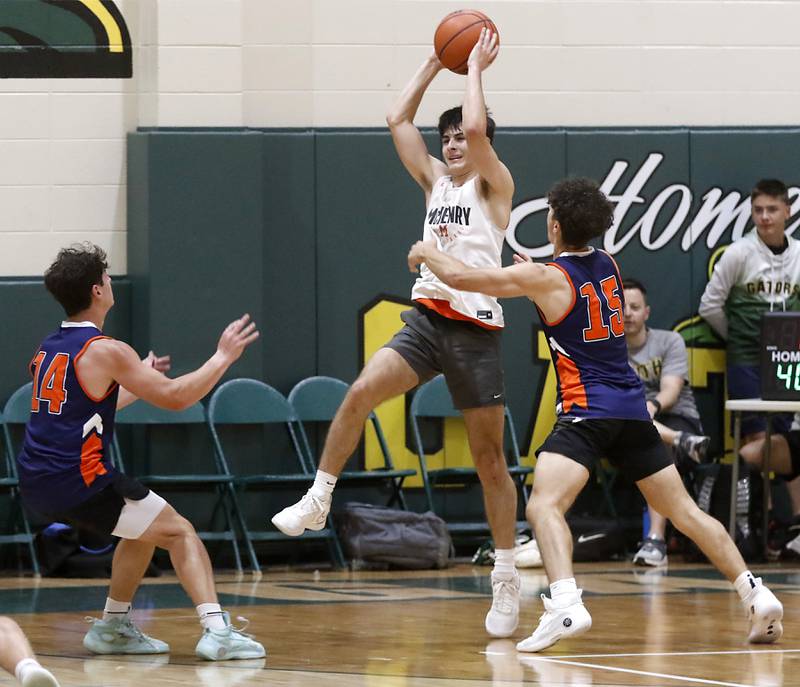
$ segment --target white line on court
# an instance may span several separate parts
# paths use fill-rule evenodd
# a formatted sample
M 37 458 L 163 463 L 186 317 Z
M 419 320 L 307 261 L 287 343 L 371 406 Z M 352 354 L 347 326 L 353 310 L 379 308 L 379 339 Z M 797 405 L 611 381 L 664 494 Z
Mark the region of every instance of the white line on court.
M 601 658 L 663 656 L 692 656 L 715 655 L 755 654 L 768 653 L 800 653 L 800 649 L 761 649 L 749 650 L 746 649 L 742 650 L 706 651 L 668 652 L 636 653 L 617 653 L 591 654 L 550 656 L 545 658 L 553 660 L 585 658 Z
M 630 674 L 654 677 L 693 683 L 697 683 L 713 685 L 718 685 L 724 687 L 755 687 L 751 685 L 684 676 L 639 670 L 573 661 L 569 661 L 557 659 L 530 656 L 525 658 L 528 660 L 537 660 L 557 664 L 566 665 L 618 672 Z

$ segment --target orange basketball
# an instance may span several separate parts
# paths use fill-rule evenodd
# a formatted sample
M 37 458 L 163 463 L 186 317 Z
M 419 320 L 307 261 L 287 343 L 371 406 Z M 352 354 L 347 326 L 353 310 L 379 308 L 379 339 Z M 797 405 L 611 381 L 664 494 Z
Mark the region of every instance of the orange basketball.
M 434 35 L 434 46 L 437 57 L 446 68 L 454 72 L 462 75 L 467 73 L 467 60 L 480 35 L 482 29 L 486 28 L 491 31 L 499 37 L 495 24 L 482 12 L 475 10 L 459 10 L 446 15 L 439 24 Z

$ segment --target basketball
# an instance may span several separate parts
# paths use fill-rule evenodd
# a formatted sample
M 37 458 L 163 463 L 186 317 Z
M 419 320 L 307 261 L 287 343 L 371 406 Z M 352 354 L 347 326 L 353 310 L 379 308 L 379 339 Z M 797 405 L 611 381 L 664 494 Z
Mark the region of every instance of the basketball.
M 434 34 L 434 46 L 437 57 L 446 68 L 458 74 L 467 74 L 467 61 L 472 50 L 479 38 L 482 29 L 486 28 L 498 36 L 499 45 L 499 35 L 495 24 L 482 12 L 475 10 L 459 10 L 446 15 L 439 24 Z

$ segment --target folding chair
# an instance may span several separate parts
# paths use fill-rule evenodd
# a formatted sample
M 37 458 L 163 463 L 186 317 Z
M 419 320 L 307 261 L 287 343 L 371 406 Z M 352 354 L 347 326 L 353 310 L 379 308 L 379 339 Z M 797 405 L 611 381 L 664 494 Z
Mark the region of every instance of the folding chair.
M 142 483 L 153 487 L 156 491 L 175 490 L 196 492 L 206 490 L 215 494 L 216 498 L 209 522 L 209 530 L 196 532 L 203 541 L 228 541 L 232 544 L 237 571 L 243 572 L 237 533 L 234 524 L 238 507 L 233 476 L 226 472 L 214 451 L 214 471 L 199 473 L 159 473 L 136 476 Z M 116 426 L 144 427 L 147 432 L 156 431 L 160 428 L 181 426 L 188 429 L 202 427 L 205 435 L 206 421 L 203 405 L 197 403 L 182 411 L 171 411 L 158 408 L 143 401 L 139 401 L 119 411 L 116 416 Z M 125 472 L 124 462 L 116 434 L 112 446 L 112 455 L 118 471 Z M 212 529 L 220 508 L 223 514 L 224 529 Z
M 11 505 L 8 516 L 7 534 L 0 535 L 0 544 L 27 544 L 34 575 L 40 576 L 40 569 L 30 524 L 21 499 L 16 466 L 16 455 L 9 425 L 25 425 L 29 420 L 31 409 L 32 383 L 28 383 L 12 394 L 0 416 L 0 422 L 3 428 L 4 471 L 0 479 L 0 490 L 9 494 Z
M 259 425 L 263 426 L 281 424 L 287 428 L 291 445 L 290 454 L 277 457 L 268 450 L 263 458 L 265 464 L 271 457 L 274 464 L 286 468 L 287 472 L 263 472 L 255 474 L 235 475 L 235 483 L 241 491 L 257 488 L 266 490 L 275 489 L 287 489 L 302 493 L 314 479 L 314 473 L 301 448 L 295 428 L 298 422 L 297 414 L 286 398 L 273 388 L 257 380 L 249 379 L 235 379 L 222 384 L 212 395 L 208 406 L 207 419 L 218 458 L 226 474 L 233 474 L 229 468 L 229 463 L 220 434 L 220 428 L 224 426 Z M 254 531 L 249 528 L 240 509 L 237 514 L 254 570 L 259 568 L 253 545 L 253 541 L 269 541 L 293 539 L 276 530 Z M 329 515 L 327 527 L 319 531 L 307 531 L 300 539 L 323 539 L 327 541 L 332 562 L 337 567 L 344 567 L 344 559 L 339 541 Z
M 299 421 L 297 425 L 299 437 L 309 465 L 317 465 L 303 424 L 311 422 L 319 423 L 332 421 L 349 388 L 345 382 L 331 377 L 315 376 L 301 381 L 292 389 L 288 397 L 289 402 L 295 410 Z M 339 475 L 338 484 L 349 483 L 353 486 L 373 486 L 377 484 L 387 485 L 392 489 L 387 505 L 392 506 L 396 501 L 404 511 L 408 508 L 402 490 L 402 485 L 405 478 L 415 475 L 416 471 L 411 469 L 401 470 L 395 469 L 390 452 L 377 416 L 372 411 L 368 418 L 375 432 L 384 461 L 384 466 L 370 470 L 345 470 Z
M 462 414 L 454 406 L 443 375 L 438 375 L 417 389 L 410 406 L 410 420 L 413 441 L 418 455 L 426 496 L 430 510 L 435 512 L 433 493 L 437 487 L 470 486 L 479 482 L 477 470 L 473 467 L 457 467 L 437 469 L 428 469 L 419 427 L 419 418 L 442 418 L 457 417 Z M 504 408 L 506 436 L 508 440 L 508 447 L 505 451 L 509 472 L 519 491 L 523 505 L 527 503 L 527 494 L 524 484 L 527 475 L 533 472 L 533 467 L 521 466 L 519 448 L 511 415 L 507 406 Z M 489 530 L 488 522 L 448 522 L 448 528 L 453 532 L 483 532 Z M 518 527 L 528 528 L 527 522 L 519 521 Z

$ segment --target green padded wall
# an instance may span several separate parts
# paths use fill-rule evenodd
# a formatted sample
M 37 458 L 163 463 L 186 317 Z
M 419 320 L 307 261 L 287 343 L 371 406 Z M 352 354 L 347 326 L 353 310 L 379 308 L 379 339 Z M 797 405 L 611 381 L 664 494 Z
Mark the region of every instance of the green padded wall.
M 129 194 L 129 269 L 135 306 L 131 338 L 137 345 L 172 354 L 174 374 L 182 374 L 196 368 L 214 353 L 221 330 L 232 320 L 248 311 L 256 319 L 263 311 L 263 205 L 265 197 L 262 168 L 261 137 L 257 134 L 195 133 L 158 133 L 132 134 L 129 138 L 130 159 Z M 257 342 L 239 359 L 236 376 L 262 377 L 264 373 L 262 342 Z
M 0 338 L 0 408 L 15 390 L 30 380 L 28 366 L 41 340 L 57 328 L 64 317 L 63 310 L 46 290 L 42 280 L 37 278 L 28 280 L 10 279 L 0 279 L 0 310 L 6 323 L 5 332 Z M 127 340 L 130 335 L 130 283 L 124 278 L 114 278 L 113 283 L 115 305 L 109 314 L 104 330 L 108 335 Z

